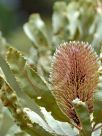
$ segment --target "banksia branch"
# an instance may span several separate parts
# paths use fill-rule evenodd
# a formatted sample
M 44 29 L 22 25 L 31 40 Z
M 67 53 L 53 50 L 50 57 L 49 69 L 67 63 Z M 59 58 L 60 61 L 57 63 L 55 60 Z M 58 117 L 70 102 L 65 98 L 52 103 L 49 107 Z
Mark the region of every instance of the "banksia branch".
M 1 87 L 0 90 L 0 97 L 4 105 L 4 106 L 8 107 L 8 108 L 11 112 L 14 118 L 17 125 L 21 127 L 21 129 L 25 131 L 31 135 L 35 134 L 34 133 L 34 127 L 35 127 L 34 125 L 26 114 L 23 109 L 25 109 L 19 104 L 20 100 L 19 102 L 17 95 L 16 94 L 6 82 L 6 80 L 5 82 L 1 76 L 0 77 L 0 83 L 2 83 L 2 86 L 0 86 Z
M 61 109 L 67 116 L 69 118 L 75 122 L 76 124 L 80 124 L 80 122 L 77 116 L 73 107 L 72 101 L 77 98 L 81 100 L 82 102 L 86 102 L 88 109 L 90 113 L 93 111 L 93 93 L 95 90 L 97 86 L 98 80 L 98 71 L 97 73 L 99 66 L 97 60 L 97 56 L 93 49 L 92 48 L 88 43 L 80 42 L 72 42 L 68 43 L 64 43 L 59 46 L 54 55 L 53 60 L 51 72 L 50 76 L 50 80 L 52 84 L 53 89 L 52 90 L 53 94 L 55 97 L 58 104 Z

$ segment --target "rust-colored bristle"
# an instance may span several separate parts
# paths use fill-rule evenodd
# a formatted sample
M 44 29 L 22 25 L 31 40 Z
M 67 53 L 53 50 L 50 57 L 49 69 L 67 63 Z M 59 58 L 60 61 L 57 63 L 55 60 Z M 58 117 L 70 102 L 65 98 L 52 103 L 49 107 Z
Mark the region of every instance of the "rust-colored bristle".
M 78 98 L 82 101 L 87 103 L 90 114 L 93 110 L 93 93 L 97 86 L 98 80 L 98 71 L 97 73 L 99 66 L 97 60 L 97 56 L 92 48 L 88 43 L 80 42 L 71 42 L 69 43 L 65 43 L 61 44 L 54 54 L 51 71 L 50 78 L 50 80 L 52 84 L 53 89 L 53 93 L 59 106 L 63 112 L 77 124 L 79 124 L 78 119 L 75 112 L 73 108 L 72 101 L 77 98 Z

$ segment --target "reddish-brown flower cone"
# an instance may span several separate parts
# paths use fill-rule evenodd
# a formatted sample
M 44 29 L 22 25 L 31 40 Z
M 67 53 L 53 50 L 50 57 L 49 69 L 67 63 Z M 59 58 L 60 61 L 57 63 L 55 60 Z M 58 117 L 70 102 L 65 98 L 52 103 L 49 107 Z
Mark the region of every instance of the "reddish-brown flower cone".
M 89 111 L 90 112 L 94 111 L 93 110 L 93 93 L 96 87 L 97 87 L 98 79 L 98 70 L 99 66 L 97 62 L 97 57 L 90 45 L 86 43 L 82 42 L 72 42 L 68 43 L 61 44 L 61 46 L 57 49 L 55 54 L 53 58 L 52 69 L 51 68 L 50 80 L 52 84 L 53 89 L 53 93 L 59 106 L 64 113 L 71 119 L 76 123 L 79 124 L 79 121 L 77 117 L 73 107 L 72 102 L 74 99 L 78 98 L 82 101 L 87 103 Z

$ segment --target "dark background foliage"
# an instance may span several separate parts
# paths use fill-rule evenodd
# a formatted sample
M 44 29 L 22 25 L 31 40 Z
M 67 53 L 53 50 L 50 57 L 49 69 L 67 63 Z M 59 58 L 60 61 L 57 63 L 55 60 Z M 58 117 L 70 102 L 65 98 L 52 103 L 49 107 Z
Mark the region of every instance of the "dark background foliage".
M 52 12 L 52 6 L 54 2 L 54 0 L 29 0 L 31 1 L 25 0 L 0 0 L 0 28 L 3 32 L 5 35 L 9 35 L 10 32 L 13 31 L 20 26 L 27 20 L 29 15 L 32 13 L 40 13 L 43 17 L 47 17 L 47 18 L 51 16 Z

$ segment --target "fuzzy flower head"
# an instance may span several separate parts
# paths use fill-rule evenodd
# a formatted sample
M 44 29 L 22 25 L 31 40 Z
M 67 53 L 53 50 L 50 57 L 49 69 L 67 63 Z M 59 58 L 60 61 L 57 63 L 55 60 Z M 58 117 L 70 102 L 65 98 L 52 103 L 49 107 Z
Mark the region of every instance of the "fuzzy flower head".
M 76 115 L 75 111 L 73 107 L 72 101 L 77 98 L 81 100 L 82 101 L 87 103 L 90 114 L 93 110 L 93 93 L 97 86 L 98 80 L 98 71 L 97 73 L 99 66 L 97 61 L 97 57 L 94 51 L 91 46 L 87 43 L 81 42 L 71 42 L 69 43 L 64 43 L 59 46 L 54 55 L 52 65 L 50 76 L 50 80 L 53 88 L 53 95 L 54 95 L 59 106 L 64 113 L 77 124 L 79 124 L 79 121 Z

